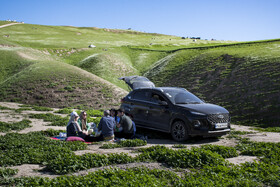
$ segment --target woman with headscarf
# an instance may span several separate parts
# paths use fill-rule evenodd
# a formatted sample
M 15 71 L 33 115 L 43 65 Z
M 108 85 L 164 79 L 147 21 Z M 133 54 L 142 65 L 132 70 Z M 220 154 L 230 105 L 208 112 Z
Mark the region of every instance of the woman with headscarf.
M 80 126 L 77 121 L 78 121 L 79 117 L 79 115 L 74 111 L 70 114 L 70 117 L 69 121 L 67 125 L 67 137 L 73 136 L 77 136 L 83 138 L 85 138 L 86 134 L 86 133 L 83 132 Z
M 92 126 L 88 123 L 87 122 L 87 115 L 86 111 L 82 111 L 77 122 L 79 123 L 77 124 L 79 124 L 82 131 L 88 131 L 91 127 Z
M 70 114 L 70 117 L 69 121 L 67 125 L 67 137 L 74 136 L 82 138 L 86 141 L 89 142 L 95 141 L 99 141 L 101 140 L 100 137 L 92 137 L 85 131 L 83 131 L 78 123 L 79 115 L 74 111 Z

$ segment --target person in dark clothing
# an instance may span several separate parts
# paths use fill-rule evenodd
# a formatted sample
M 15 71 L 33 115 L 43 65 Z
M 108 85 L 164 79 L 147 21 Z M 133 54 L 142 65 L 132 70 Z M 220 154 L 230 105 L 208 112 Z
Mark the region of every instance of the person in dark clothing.
M 120 118 L 119 128 L 120 127 L 124 128 L 123 129 L 123 131 L 118 133 L 115 133 L 116 137 L 121 138 L 129 139 L 133 138 L 134 134 L 133 122 L 132 121 L 130 118 L 131 117 L 126 116 L 125 113 L 123 109 L 119 109 L 118 111 L 118 115 Z
M 118 128 L 120 127 L 117 127 L 117 123 L 118 125 L 120 121 L 120 118 L 117 114 L 117 110 L 113 108 L 110 110 L 110 116 L 112 116 L 113 117 L 115 121 L 114 132 L 118 132 L 122 131 L 122 127 Z
M 110 116 L 110 112 L 109 110 L 105 110 L 104 112 L 104 116 L 101 119 L 98 125 L 98 130 L 101 131 L 101 135 L 105 141 L 113 141 L 114 139 L 114 132 L 115 120 L 114 118 Z
M 133 134 L 131 138 L 132 139 L 136 138 L 135 137 L 136 131 L 136 125 L 134 121 L 133 120 L 133 115 L 129 115 L 129 116 L 132 121 L 133 130 Z
M 82 138 L 86 141 L 88 142 L 97 141 L 99 140 L 99 137 L 92 137 L 88 135 L 86 131 L 82 131 L 80 126 L 77 121 L 78 121 L 79 117 L 79 116 L 74 110 L 71 114 L 70 119 L 68 123 L 66 128 L 67 132 L 67 137 L 76 136 Z

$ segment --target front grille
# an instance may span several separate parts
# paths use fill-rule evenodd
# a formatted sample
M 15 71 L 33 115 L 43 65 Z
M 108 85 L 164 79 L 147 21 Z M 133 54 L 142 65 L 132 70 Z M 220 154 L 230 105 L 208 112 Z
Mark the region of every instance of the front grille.
M 220 123 L 226 123 L 230 122 L 230 117 L 228 113 L 224 113 L 226 114 L 211 114 L 207 116 L 207 120 L 211 123 L 213 124 Z

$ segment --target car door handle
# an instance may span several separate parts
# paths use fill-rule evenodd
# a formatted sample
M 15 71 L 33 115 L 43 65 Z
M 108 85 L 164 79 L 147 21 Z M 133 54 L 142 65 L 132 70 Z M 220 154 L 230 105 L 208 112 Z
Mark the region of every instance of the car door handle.
M 147 110 L 146 113 L 147 114 L 150 112 Z

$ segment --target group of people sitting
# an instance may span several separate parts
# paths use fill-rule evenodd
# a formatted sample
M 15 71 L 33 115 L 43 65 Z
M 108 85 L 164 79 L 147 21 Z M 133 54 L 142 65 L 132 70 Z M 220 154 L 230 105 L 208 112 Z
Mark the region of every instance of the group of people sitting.
M 66 130 L 67 130 L 67 137 L 79 137 L 83 139 L 87 142 L 100 141 L 114 141 L 115 137 L 119 138 L 132 139 L 135 137 L 136 128 L 135 124 L 132 120 L 132 116 L 127 116 L 122 108 L 117 110 L 113 109 L 104 111 L 104 115 L 101 119 L 97 127 L 96 128 L 95 124 L 87 123 L 87 114 L 85 110 L 81 112 L 80 116 L 74 111 L 71 113 L 69 122 L 68 122 Z M 101 135 L 95 136 L 91 135 L 95 127 Z

